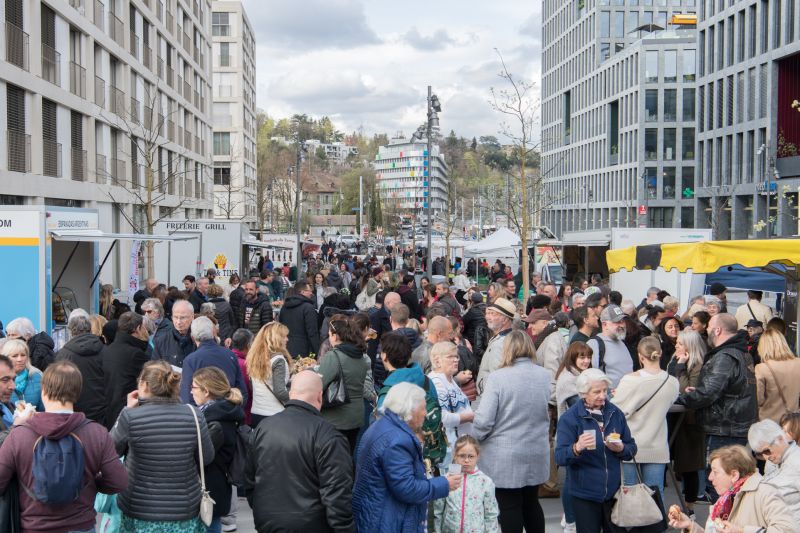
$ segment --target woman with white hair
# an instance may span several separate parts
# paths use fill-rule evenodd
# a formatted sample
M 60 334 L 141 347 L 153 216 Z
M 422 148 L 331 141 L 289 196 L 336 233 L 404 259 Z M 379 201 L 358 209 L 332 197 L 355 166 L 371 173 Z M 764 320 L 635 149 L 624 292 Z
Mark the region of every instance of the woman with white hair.
M 578 532 L 593 533 L 612 529 L 608 519 L 615 495 L 620 486 L 622 473 L 622 461 L 629 461 L 636 455 L 637 447 L 622 411 L 612 403 L 607 401 L 611 379 L 599 369 L 590 368 L 581 372 L 576 381 L 576 388 L 581 399 L 562 415 L 558 422 L 555 454 L 557 465 L 569 468 L 568 480 Z
M 748 430 L 748 442 L 751 448 L 760 459 L 767 461 L 763 481 L 777 487 L 783 499 L 794 514 L 796 523 L 800 523 L 800 449 L 791 437 L 775 421 L 768 419 L 753 424 Z
M 16 405 L 20 401 L 33 405 L 37 412 L 44 412 L 44 407 L 41 397 L 41 388 L 42 372 L 30 364 L 28 345 L 21 339 L 8 339 L 0 349 L 0 354 L 9 357 L 13 365 L 13 369 L 16 374 L 15 381 L 15 389 L 11 397 L 11 402 Z
M 25 317 L 20 317 L 11 321 L 6 327 L 6 334 L 9 339 L 22 339 L 27 343 L 29 350 L 29 358 L 32 365 L 43 372 L 50 363 L 54 361 L 55 357 L 54 348 L 54 343 L 51 337 L 44 331 L 37 333 L 31 320 Z
M 707 295 L 705 298 L 705 302 L 706 310 L 711 317 L 715 316 L 721 312 L 722 304 L 721 300 L 715 296 Z
M 428 502 L 447 496 L 448 492 L 459 487 L 461 483 L 461 475 L 438 476 L 428 479 L 423 461 L 421 444 L 418 436 L 426 415 L 425 391 L 421 387 L 404 381 L 391 387 L 382 405 L 383 416 L 368 428 L 362 437 L 356 460 L 356 479 L 353 491 L 353 512 L 358 533 L 424 532 Z
M 471 434 L 474 415 L 469 400 L 460 387 L 454 380 L 454 376 L 458 373 L 459 359 L 457 347 L 454 343 L 448 341 L 437 343 L 431 348 L 430 357 L 433 370 L 427 375 L 435 386 L 441 410 L 442 423 L 445 429 L 448 443 L 447 453 L 439 468 L 445 470 L 453 460 L 453 446 L 459 436 Z

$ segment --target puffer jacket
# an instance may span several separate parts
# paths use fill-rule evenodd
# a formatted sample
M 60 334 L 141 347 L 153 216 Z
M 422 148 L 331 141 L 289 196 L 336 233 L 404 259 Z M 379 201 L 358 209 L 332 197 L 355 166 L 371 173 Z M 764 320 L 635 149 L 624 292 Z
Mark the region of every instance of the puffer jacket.
M 43 372 L 49 364 L 55 360 L 54 346 L 54 341 L 46 332 L 42 331 L 30 338 L 27 342 L 30 354 L 30 360 L 32 365 Z
M 427 478 L 423 460 L 421 444 L 411 428 L 388 408 L 382 417 L 365 432 L 358 449 L 355 482 L 352 505 L 356 523 L 356 531 L 360 533 L 422 533 L 425 528 L 428 502 L 447 496 L 449 489 L 447 478 L 443 476 Z
M 255 335 L 259 332 L 262 327 L 273 320 L 273 312 L 270 298 L 262 293 L 257 293 L 255 302 L 249 302 L 246 297 L 242 301 L 238 310 L 238 327 L 248 329 Z M 246 314 L 248 306 L 252 308 L 249 320 L 246 320 Z
M 578 401 L 559 418 L 557 428 L 555 454 L 556 464 L 569 469 L 568 478 L 571 494 L 579 498 L 600 503 L 612 500 L 620 486 L 622 461 L 629 461 L 636 455 L 637 446 L 632 436 L 622 411 L 612 403 L 607 401 L 603 409 L 604 431 L 600 431 L 598 422 L 589 414 L 583 401 Z M 585 449 L 580 455 L 574 455 L 573 446 L 585 430 L 594 430 L 596 435 L 596 450 Z M 613 432 L 619 434 L 624 446 L 623 452 L 616 454 L 604 445 L 605 437 Z
M 236 318 L 232 306 L 223 297 L 219 297 L 208 300 L 215 305 L 215 317 L 218 323 L 219 337 L 223 340 L 230 338 L 236 328 Z
M 364 353 L 355 345 L 342 343 L 330 350 L 323 359 L 318 370 L 322 377 L 323 391 L 327 388 L 338 375 L 340 366 L 343 373 L 345 385 L 349 396 L 349 402 L 338 407 L 322 407 L 322 416 L 340 430 L 349 430 L 359 428 L 364 424 L 364 404 L 363 399 L 364 385 L 370 366 L 369 360 L 364 358 Z
M 74 411 L 84 413 L 87 418 L 104 426 L 107 407 L 105 392 L 105 383 L 102 353 L 104 346 L 100 338 L 90 333 L 84 333 L 74 337 L 65 344 L 57 354 L 56 360 L 68 360 L 75 364 L 82 374 L 83 384 L 80 397 L 74 406 Z
M 228 475 L 235 452 L 238 435 L 238 426 L 244 421 L 244 411 L 241 405 L 237 405 L 227 400 L 218 400 L 203 405 L 200 409 L 206 420 L 213 445 L 215 450 L 213 462 L 207 466 L 205 471 L 207 488 L 215 502 L 213 514 L 214 518 L 220 517 L 229 514 L 231 501 L 232 487 L 228 480 Z
M 293 295 L 286 298 L 285 302 L 279 314 L 278 321 L 286 326 L 289 330 L 287 350 L 294 357 L 306 357 L 311 353 L 318 353 L 321 341 L 318 328 L 316 308 L 312 300 L 301 295 Z
M 196 408 L 179 403 L 177 399 L 154 398 L 140 401 L 138 408 L 124 408 L 110 433 L 118 454 L 126 457 L 125 465 L 128 471 L 130 483 L 127 489 L 118 496 L 118 505 L 123 514 L 137 519 L 149 521 L 173 521 L 188 520 L 198 516 L 201 493 L 198 465 L 199 461 L 197 431 L 194 418 L 190 410 Z M 214 449 L 204 416 L 198 412 L 204 464 L 209 465 L 214 459 Z
M 164 360 L 176 367 L 181 368 L 185 357 L 195 350 L 195 345 L 188 334 L 184 336 L 179 333 L 168 319 L 162 319 L 157 328 L 152 340 L 153 344 L 153 349 L 152 358 L 155 360 Z
M 290 399 L 283 411 L 262 421 L 253 431 L 246 466 L 245 488 L 257 531 L 318 532 L 350 533 L 354 530 L 353 515 L 350 503 L 353 480 L 352 461 L 345 436 L 321 417 L 319 411 L 305 402 Z
M 681 394 L 676 403 L 697 410 L 697 421 L 709 435 L 746 438 L 750 426 L 758 420 L 758 411 L 754 367 L 752 359 L 746 348 L 747 344 L 746 332 L 740 330 L 729 340 L 708 352 L 706 364 L 702 368 L 697 387 L 694 391 Z

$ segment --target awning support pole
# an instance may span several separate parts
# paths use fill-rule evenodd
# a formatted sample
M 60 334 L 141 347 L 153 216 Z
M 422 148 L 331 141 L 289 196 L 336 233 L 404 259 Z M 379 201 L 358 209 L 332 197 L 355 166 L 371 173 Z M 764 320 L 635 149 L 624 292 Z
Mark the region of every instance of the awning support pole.
M 110 255 L 118 241 L 118 239 L 115 239 L 109 249 L 102 261 L 90 284 L 90 288 L 93 287 L 99 275 L 107 261 Z
M 80 241 L 76 241 L 72 251 L 71 252 L 58 277 L 52 287 L 52 290 L 55 290 L 56 287 L 58 287 L 59 283 L 62 278 L 72 259 L 77 249 L 80 244 Z

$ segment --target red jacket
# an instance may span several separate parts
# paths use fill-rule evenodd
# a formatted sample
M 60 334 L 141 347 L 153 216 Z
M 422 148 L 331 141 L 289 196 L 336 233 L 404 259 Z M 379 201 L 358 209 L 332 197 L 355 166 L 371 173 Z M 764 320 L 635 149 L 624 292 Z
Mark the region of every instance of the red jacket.
M 34 482 L 32 473 L 33 445 L 39 436 L 59 438 L 73 431 L 82 442 L 84 450 L 85 470 L 83 479 L 84 487 L 78 499 L 69 505 L 53 506 L 41 503 L 32 498 L 20 486 L 21 523 L 24 532 L 35 532 L 62 533 L 92 529 L 96 522 L 94 503 L 97 492 L 115 495 L 128 487 L 128 475 L 115 450 L 114 445 L 106 429 L 99 424 L 92 422 L 79 428 L 85 419 L 84 413 L 61 414 L 44 412 L 35 414 L 26 424 L 13 428 L 0 448 L 0 492 L 4 491 L 10 480 L 16 475 L 21 484 L 31 488 Z

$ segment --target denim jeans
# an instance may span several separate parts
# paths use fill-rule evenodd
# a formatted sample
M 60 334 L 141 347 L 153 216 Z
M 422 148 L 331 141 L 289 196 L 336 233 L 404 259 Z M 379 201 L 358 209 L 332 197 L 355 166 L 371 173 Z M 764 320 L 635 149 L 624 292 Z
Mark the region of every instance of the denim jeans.
M 565 517 L 565 521 L 568 523 L 575 523 L 575 516 L 572 503 L 572 497 L 570 489 L 569 468 L 566 468 L 564 484 L 561 491 L 561 499 Z
M 221 533 L 221 519 L 219 518 L 215 518 L 207 528 L 207 533 Z
M 638 463 L 641 473 L 641 477 L 644 484 L 650 487 L 657 487 L 661 495 L 663 502 L 664 494 L 664 477 L 666 468 L 666 464 L 658 463 Z M 624 481 L 625 485 L 634 485 L 639 483 L 635 468 L 635 464 L 631 463 L 623 463 Z

